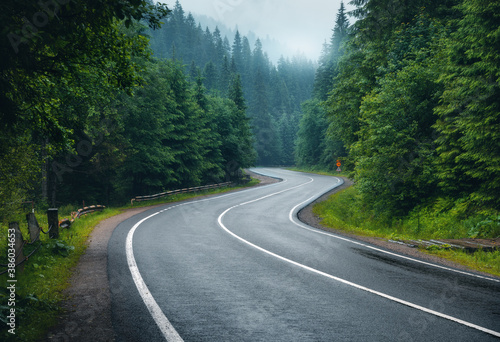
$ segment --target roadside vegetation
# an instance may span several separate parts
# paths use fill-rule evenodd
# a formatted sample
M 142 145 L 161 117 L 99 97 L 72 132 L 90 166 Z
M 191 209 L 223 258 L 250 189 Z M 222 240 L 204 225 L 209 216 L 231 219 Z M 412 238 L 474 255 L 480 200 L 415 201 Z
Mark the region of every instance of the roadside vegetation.
M 359 193 L 354 185 L 333 195 L 327 200 L 315 205 L 313 209 L 314 213 L 321 218 L 321 223 L 326 227 L 341 230 L 351 234 L 395 240 L 413 240 L 483 238 L 496 238 L 500 236 L 500 215 L 475 215 L 465 219 L 463 210 L 459 203 L 449 203 L 437 202 L 431 205 L 415 209 L 407 216 L 400 218 L 388 215 L 384 216 L 378 215 L 372 210 L 363 206 L 359 198 Z M 475 270 L 489 273 L 496 276 L 500 276 L 500 250 L 493 252 L 479 251 L 472 253 L 457 250 L 445 249 L 434 246 L 429 248 L 420 248 L 421 251 L 447 259 L 469 267 Z
M 0 2 L 0 20 L 4 39 L 0 43 L 0 226 L 16 220 L 23 222 L 23 203 L 31 199 L 42 209 L 80 202 L 119 206 L 125 198 L 237 179 L 239 169 L 256 165 L 297 165 L 303 169 L 335 171 L 337 159 L 342 162 L 342 175 L 354 180 L 355 185 L 315 208 L 327 225 L 357 233 L 388 238 L 493 238 L 500 237 L 500 55 L 499 50 L 500 2 L 479 0 L 349 0 L 354 9 L 348 13 L 343 2 L 337 14 L 331 40 L 325 43 L 317 68 L 302 56 L 280 59 L 275 67 L 269 60 L 258 38 L 251 47 L 249 39 L 236 32 L 232 43 L 217 30 L 202 29 L 177 1 L 172 9 L 149 0 L 91 1 L 43 2 L 21 0 Z M 88 217 L 65 232 L 58 241 L 41 240 L 44 245 L 27 263 L 19 293 L 21 327 L 27 341 L 55 318 L 59 292 L 66 285 L 69 269 L 83 252 L 86 238 L 96 223 Z M 440 250 L 430 251 L 499 275 L 499 253 L 466 255 Z M 5 257 L 5 228 L 0 229 L 0 258 Z M 109 209 L 92 217 L 99 220 L 117 213 Z M 69 206 L 60 211 L 60 216 L 75 209 Z M 356 18 L 351 26 L 349 16 Z
M 500 99 L 498 29 L 500 22 L 498 1 L 464 0 L 431 1 L 423 0 L 408 2 L 393 0 L 353 0 L 349 3 L 357 8 L 348 14 L 343 4 L 338 11 L 331 39 L 326 45 L 317 70 L 312 98 L 302 104 L 304 114 L 300 120 L 295 149 L 296 165 L 305 169 L 334 171 L 337 158 L 342 162 L 342 169 L 355 185 L 316 207 L 316 211 L 324 220 L 325 225 L 361 234 L 396 239 L 500 238 Z M 494 274 L 500 275 L 500 253 L 477 253 L 469 255 L 457 252 L 429 251 Z M 349 15 L 358 19 L 353 25 L 349 25 Z
M 40 244 L 38 250 L 24 264 L 24 271 L 16 273 L 16 318 L 17 322 L 16 335 L 9 334 L 6 318 L 10 308 L 6 304 L 9 293 L 6 286 L 0 287 L 0 318 L 1 324 L 0 337 L 1 341 L 36 341 L 44 338 L 49 328 L 55 325 L 59 316 L 63 313 L 60 308 L 61 301 L 65 299 L 63 291 L 70 285 L 69 281 L 73 271 L 88 245 L 87 241 L 90 234 L 101 221 L 121 213 L 127 209 L 179 202 L 203 196 L 223 193 L 256 185 L 260 182 L 253 178 L 248 184 L 204 191 L 199 193 L 178 194 L 147 202 L 135 203 L 133 207 L 129 204 L 121 207 L 113 208 L 107 208 L 101 212 L 97 212 L 86 215 L 74 221 L 70 228 L 60 230 L 59 239 L 49 239 L 48 235 L 41 234 L 41 241 L 33 246 L 25 247 L 24 254 L 26 255 Z M 60 209 L 60 218 L 69 217 L 71 212 L 78 208 L 70 205 Z M 41 209 L 36 216 L 40 225 L 46 230 L 47 224 L 47 218 Z M 0 250 L 0 263 L 6 264 L 6 245 L 1 245 Z M 19 217 L 20 227 L 24 237 L 29 236 L 22 217 Z M 7 226 L 0 225 L 0 240 L 6 239 L 7 233 Z M 2 274 L 0 278 L 1 284 L 7 284 L 7 274 Z
M 439 201 L 414 209 L 408 216 L 400 217 L 389 215 L 378 215 L 368 207 L 364 206 L 355 185 L 335 193 L 326 200 L 314 205 L 313 211 L 321 220 L 321 224 L 325 227 L 357 235 L 381 238 L 389 240 L 417 240 L 474 238 L 493 239 L 500 237 L 500 214 L 479 214 L 465 218 L 465 211 L 461 203 Z M 500 277 L 500 250 L 492 252 L 480 250 L 472 254 L 461 250 L 444 249 L 435 245 L 428 248 L 418 248 L 423 252 L 437 256 L 463 265 L 475 270 L 491 274 Z M 294 167 L 289 169 L 295 171 L 331 176 L 349 177 L 347 172 L 334 172 L 317 167 L 313 168 L 304 168 Z

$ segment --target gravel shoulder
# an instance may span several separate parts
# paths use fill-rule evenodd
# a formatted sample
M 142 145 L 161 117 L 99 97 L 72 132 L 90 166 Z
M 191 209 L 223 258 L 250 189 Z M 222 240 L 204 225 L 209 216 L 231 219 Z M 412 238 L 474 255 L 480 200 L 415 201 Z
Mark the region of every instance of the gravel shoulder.
M 120 214 L 103 221 L 94 229 L 89 238 L 86 252 L 81 258 L 73 273 L 69 286 L 64 293 L 66 299 L 62 304 L 63 313 L 57 326 L 51 328 L 44 341 L 115 341 L 111 317 L 111 298 L 108 279 L 107 262 L 107 246 L 113 230 L 123 221 L 135 215 L 155 207 L 146 207 L 129 209 Z M 358 236 L 338 230 L 327 228 L 321 225 L 321 219 L 312 212 L 312 208 L 315 203 L 325 200 L 334 193 L 346 188 L 353 183 L 344 177 L 345 184 L 324 195 L 299 212 L 299 219 L 308 225 L 354 239 L 363 241 L 392 251 L 438 264 L 469 271 L 466 267 L 446 260 L 423 253 L 414 248 L 389 242 L 383 239 Z M 279 182 L 279 180 L 246 171 L 253 177 L 262 181 L 258 186 Z
M 87 242 L 88 246 L 85 253 L 80 259 L 70 280 L 70 285 L 64 292 L 65 299 L 62 304 L 63 314 L 60 318 L 60 323 L 49 331 L 45 341 L 114 341 L 114 334 L 111 321 L 111 296 L 109 286 L 107 268 L 107 246 L 113 231 L 121 222 L 152 207 L 129 209 L 120 214 L 105 220 L 95 227 Z

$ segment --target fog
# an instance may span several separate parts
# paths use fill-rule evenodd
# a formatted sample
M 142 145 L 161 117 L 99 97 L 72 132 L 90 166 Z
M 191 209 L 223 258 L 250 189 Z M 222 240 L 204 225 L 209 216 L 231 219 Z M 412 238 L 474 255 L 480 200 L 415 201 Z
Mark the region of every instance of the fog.
M 243 36 L 250 31 L 263 38 L 275 39 L 285 46 L 281 54 L 290 57 L 300 51 L 313 60 L 317 60 L 321 53 L 323 43 L 331 37 L 337 13 L 340 7 L 341 0 L 310 0 L 306 1 L 290 0 L 179 0 L 181 5 L 186 13 L 190 12 L 194 14 L 209 16 L 233 29 L 237 28 Z M 174 0 L 163 1 L 172 9 L 176 6 Z M 352 9 L 347 0 L 343 2 L 348 12 Z M 233 37 L 228 37 L 231 43 Z

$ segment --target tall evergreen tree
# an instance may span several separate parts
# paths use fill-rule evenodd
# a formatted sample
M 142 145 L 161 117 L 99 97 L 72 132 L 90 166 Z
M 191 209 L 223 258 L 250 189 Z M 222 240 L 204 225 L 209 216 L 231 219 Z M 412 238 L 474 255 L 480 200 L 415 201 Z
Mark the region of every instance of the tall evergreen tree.
M 304 167 L 317 166 L 321 165 L 321 159 L 325 146 L 327 123 L 323 107 L 322 107 L 317 99 L 312 99 L 303 103 L 303 115 L 300 120 L 296 143 L 295 154 L 295 160 L 298 165 Z
M 245 101 L 245 100 L 242 87 L 241 76 L 237 74 L 233 76 L 232 82 L 229 91 L 229 98 L 236 104 L 237 108 L 241 111 L 245 111 L 247 108 Z
M 232 47 L 232 55 L 234 62 L 236 66 L 236 70 L 240 72 L 243 72 L 243 46 L 240 34 L 238 30 L 237 30 L 235 34 L 234 41 Z
M 206 64 L 203 72 L 204 82 L 204 83 L 206 87 L 209 91 L 216 91 L 218 78 L 218 73 L 215 64 L 211 61 Z
M 302 56 L 296 56 L 283 62 L 276 68 L 272 65 L 263 49 L 261 41 L 257 39 L 253 52 L 250 46 L 248 38 L 242 37 L 237 30 L 231 47 L 227 37 L 222 37 L 219 28 L 216 27 L 213 33 L 207 28 L 203 34 L 200 26 L 193 24 L 190 13 L 186 16 L 180 4 L 176 3 L 176 7 L 172 19 L 166 23 L 166 29 L 172 32 L 178 26 L 176 17 L 180 17 L 184 27 L 186 40 L 182 42 L 170 37 L 163 38 L 175 46 L 176 59 L 181 60 L 185 63 L 195 62 L 188 69 L 191 81 L 196 79 L 196 67 L 203 69 L 203 83 L 210 94 L 221 96 L 228 96 L 228 88 L 232 77 L 236 74 L 240 74 L 243 92 L 248 108 L 248 115 L 253 118 L 259 117 L 262 124 L 254 126 L 256 135 L 259 127 L 265 127 L 267 133 L 271 131 L 277 142 L 275 146 L 293 146 L 288 142 L 282 142 L 280 136 L 286 137 L 287 141 L 292 141 L 297 130 L 292 123 L 301 110 L 300 103 L 310 97 L 314 74 L 314 66 Z M 280 148 L 270 147 L 275 150 L 273 158 L 267 160 L 276 159 L 273 163 L 278 164 L 280 159 Z M 273 123 L 267 123 L 265 117 L 272 118 Z M 197 43 L 186 44 L 188 40 Z M 172 56 L 171 50 L 165 56 Z M 155 42 L 152 46 L 161 46 Z M 280 127 L 282 123 L 285 127 Z
M 316 76 L 314 86 L 314 90 L 315 96 L 324 101 L 327 99 L 329 93 L 333 86 L 334 79 L 338 72 L 337 68 L 338 62 L 342 54 L 341 46 L 346 40 L 348 36 L 349 23 L 343 2 L 341 2 L 341 5 L 337 14 L 335 25 L 329 44 L 325 44 L 319 62 L 319 66 L 316 72 Z
M 228 59 L 229 58 L 225 55 L 223 59 L 223 62 L 219 71 L 218 84 L 217 88 L 218 88 L 222 97 L 227 97 L 230 82 L 231 74 L 230 65 Z
M 440 134 L 437 143 L 440 158 L 438 162 L 441 185 L 447 194 L 456 198 L 469 197 L 474 205 L 480 209 L 493 208 L 500 211 L 500 78 L 500 53 L 498 33 L 500 18 L 492 13 L 500 13 L 500 3 L 495 1 L 464 0 L 458 8 L 463 15 L 458 22 L 458 28 L 446 41 L 445 61 L 443 83 L 445 87 L 440 106 L 435 109 L 440 118 L 435 125 Z

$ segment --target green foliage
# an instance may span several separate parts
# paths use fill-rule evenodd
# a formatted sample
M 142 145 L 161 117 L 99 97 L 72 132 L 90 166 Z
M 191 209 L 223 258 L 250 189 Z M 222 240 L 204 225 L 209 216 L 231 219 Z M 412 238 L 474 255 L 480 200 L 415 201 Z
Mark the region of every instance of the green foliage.
M 55 240 L 49 239 L 48 235 L 41 234 L 41 241 L 32 246 L 25 246 L 24 251 L 26 256 L 36 245 L 41 244 L 37 251 L 24 263 L 24 272 L 16 271 L 16 335 L 14 339 L 6 332 L 7 326 L 3 326 L 0 332 L 1 339 L 7 341 L 12 340 L 35 341 L 44 338 L 44 332 L 51 326 L 57 323 L 56 319 L 60 314 L 60 308 L 59 304 L 62 299 L 62 290 L 68 286 L 68 281 L 71 274 L 71 270 L 76 264 L 86 248 L 86 243 L 89 235 L 98 222 L 108 217 L 118 214 L 119 210 L 107 210 L 82 217 L 75 221 L 70 229 L 61 229 L 59 239 Z M 46 228 L 46 215 L 37 215 L 37 221 Z M 0 262 L 5 263 L 7 254 L 2 245 Z M 5 303 L 4 297 L 9 294 L 4 292 L 6 287 L 0 290 L 0 300 Z M 6 284 L 7 274 L 0 276 L 2 283 Z M 0 236 L 8 229 L 0 225 Z M 28 236 L 24 232 L 26 224 L 21 224 L 24 237 Z M 0 310 L 4 313 L 5 307 L 0 306 Z
M 432 251 L 426 251 L 429 253 L 450 260 L 479 271 L 488 273 L 496 276 L 500 276 L 500 251 L 489 252 L 483 251 L 478 251 L 472 254 L 462 251 L 437 249 Z
M 450 239 L 473 238 L 500 238 L 500 224 L 498 213 L 487 216 L 479 214 L 467 216 L 463 203 L 440 199 L 428 204 L 420 206 L 414 209 L 406 216 L 402 218 L 398 218 L 391 215 L 377 215 L 374 210 L 366 206 L 356 185 L 330 197 L 327 201 L 316 204 L 313 209 L 316 214 L 321 217 L 325 226 L 370 236 L 376 236 L 391 239 Z
M 106 1 L 72 1 L 64 6 L 57 3 L 28 1 L 4 2 L 0 5 L 0 20 L 2 24 L 2 38 L 0 45 L 0 126 L 2 133 L 0 140 L 0 166 L 3 175 L 8 177 L 0 179 L 0 188 L 2 192 L 2 207 L 12 212 L 11 204 L 30 199 L 47 202 L 51 191 L 55 202 L 56 182 L 61 180 L 61 173 L 72 172 L 72 168 L 57 163 L 53 174 L 50 167 L 54 157 L 65 150 L 70 164 L 81 164 L 80 157 L 76 155 L 81 140 L 76 138 L 95 126 L 104 117 L 94 116 L 95 112 L 118 89 L 129 92 L 138 82 L 138 67 L 132 57 L 146 58 L 148 54 L 146 50 L 147 42 L 143 36 L 129 33 L 134 30 L 132 22 L 144 19 L 152 27 L 158 27 L 160 19 L 169 12 L 165 5 L 153 5 L 148 1 L 124 1 L 117 3 Z M 79 151 L 87 155 L 89 145 Z M 42 183 L 42 192 L 34 191 L 40 187 L 36 182 Z M 69 147 L 76 141 L 76 151 Z
M 474 205 L 480 208 L 500 206 L 500 82 L 498 76 L 500 71 L 499 42 L 498 28 L 500 24 L 500 18 L 492 13 L 498 13 L 500 4 L 496 2 L 465 0 L 459 7 L 463 14 L 457 25 L 457 29 L 444 42 L 447 48 L 444 52 L 445 70 L 441 77 L 445 89 L 441 103 L 436 109 L 439 118 L 435 126 L 440 133 L 437 150 L 440 157 L 438 161 L 440 184 L 447 191 L 455 196 L 468 196 Z
M 65 243 L 64 241 L 60 240 L 51 240 L 48 244 L 44 244 L 44 248 L 50 250 L 53 254 L 65 257 L 69 256 L 70 252 L 74 250 L 76 248 L 73 246 L 71 246 Z
M 341 81 L 339 63 L 345 52 L 344 48 L 349 36 L 349 23 L 343 1 L 337 14 L 335 26 L 329 44 L 325 43 L 316 73 L 314 83 L 314 99 L 302 103 L 303 116 L 300 121 L 296 142 L 295 159 L 297 165 L 309 167 L 317 166 L 321 168 L 336 169 L 335 163 L 337 159 L 346 155 L 346 127 L 339 127 L 340 120 L 332 121 L 330 116 L 324 111 L 332 106 L 346 104 L 344 100 L 332 95 L 329 102 L 324 102 L 329 99 L 329 94 L 333 88 L 338 86 L 338 82 Z M 346 111 L 339 109 L 338 113 L 342 113 L 342 119 L 346 118 Z M 334 97 L 340 100 L 334 105 L 333 101 Z
M 295 155 L 296 162 L 299 167 L 317 165 L 321 165 L 321 157 L 325 148 L 324 144 L 326 132 L 327 123 L 324 111 L 320 105 L 318 100 L 311 100 L 303 103 L 303 115 L 300 121 L 296 144 Z
M 406 62 L 397 72 L 387 74 L 378 82 L 379 86 L 363 99 L 360 109 L 362 127 L 358 134 L 359 139 L 352 147 L 352 154 L 357 160 L 355 178 L 366 203 L 373 203 L 381 208 L 377 211 L 391 211 L 395 214 L 400 213 L 405 214 L 435 189 L 433 162 L 434 133 L 431 128 L 434 122 L 433 109 L 437 104 L 439 91 L 436 81 L 437 77 L 431 66 L 411 60 Z
M 492 215 L 485 217 L 475 217 L 464 222 L 464 224 L 471 226 L 467 233 L 469 237 L 473 238 L 477 238 L 500 237 L 500 216 L 496 215 Z
M 317 68 L 314 84 L 314 96 L 324 102 L 328 98 L 328 94 L 332 88 L 334 83 L 334 80 L 338 73 L 338 63 L 344 52 L 342 48 L 347 40 L 349 31 L 349 23 L 343 2 L 341 2 L 341 5 L 337 14 L 336 21 L 332 36 L 329 44 L 325 43 L 323 47 L 322 56 L 320 57 L 318 69 Z
M 253 146 L 252 135 L 249 124 L 249 120 L 244 113 L 233 100 L 218 98 L 209 98 L 210 111 L 214 120 L 216 130 L 220 136 L 222 144 L 220 149 L 225 171 L 230 179 L 235 177 L 239 168 L 244 168 L 250 166 L 254 163 L 256 155 Z
M 441 2 L 422 0 L 412 2 L 371 0 L 354 0 L 350 2 L 357 7 L 352 13 L 359 19 L 348 31 L 349 35 L 334 64 L 326 65 L 332 50 L 326 45 L 322 63 L 316 75 L 315 94 L 317 100 L 306 103 L 297 141 L 296 156 L 301 165 L 323 166 L 317 146 L 325 153 L 334 146 L 330 143 L 337 140 L 347 155 L 343 160 L 353 169 L 356 190 L 334 207 L 323 208 L 326 220 L 351 227 L 358 227 L 362 233 L 377 231 L 383 234 L 406 234 L 419 237 L 498 237 L 498 211 L 500 207 L 500 138 L 499 37 L 498 33 L 500 5 L 496 2 L 477 0 L 453 0 Z M 327 129 L 320 128 L 322 123 L 321 106 L 326 109 Z M 342 155 L 342 149 L 337 148 L 331 155 Z
M 106 30 L 114 38 L 115 48 L 121 51 L 116 63 L 122 58 L 128 69 L 129 80 L 112 81 L 103 75 L 110 70 L 108 65 L 83 64 L 73 73 L 63 73 L 57 76 L 43 75 L 44 83 L 34 85 L 42 98 L 54 102 L 54 106 L 39 105 L 54 119 L 57 128 L 32 126 L 12 144 L 9 134 L 0 141 L 14 146 L 0 152 L 2 175 L 2 191 L 5 213 L 1 213 L 4 220 L 14 207 L 19 208 L 22 201 L 30 196 L 39 202 L 86 203 L 122 203 L 133 196 L 160 192 L 169 189 L 219 182 L 231 179 L 240 168 L 253 165 L 255 158 L 249 121 L 246 115 L 241 79 L 235 76 L 228 90 L 230 98 L 222 106 L 225 120 L 231 125 L 231 137 L 223 136 L 219 108 L 211 108 L 199 75 L 195 84 L 188 81 L 182 65 L 177 62 L 149 59 L 144 27 L 137 24 L 127 26 L 114 20 Z M 42 181 L 42 193 L 33 185 Z M 23 104 L 29 112 L 31 104 Z
M 38 160 L 37 147 L 23 141 L 19 141 L 16 145 L 7 147 L 7 150 L 0 152 L 0 223 L 6 223 L 13 220 L 13 216 L 18 213 L 22 206 L 23 199 L 28 199 L 34 187 L 34 182 L 38 175 L 37 169 L 39 168 L 40 164 Z
M 414 208 L 440 197 L 466 201 L 464 207 L 467 214 L 498 209 L 500 191 L 498 181 L 500 144 L 499 139 L 499 91 L 497 79 L 498 59 L 498 17 L 490 15 L 497 9 L 497 4 L 484 4 L 480 1 L 450 1 L 438 4 L 423 0 L 408 4 L 396 0 L 388 2 L 372 0 L 351 2 L 358 7 L 354 12 L 359 19 L 351 29 L 350 39 L 344 46 L 345 52 L 338 62 L 328 99 L 324 102 L 328 121 L 327 137 L 341 141 L 354 167 L 354 176 L 362 202 L 377 213 L 405 216 Z M 324 84 L 321 74 L 317 74 L 316 84 Z

